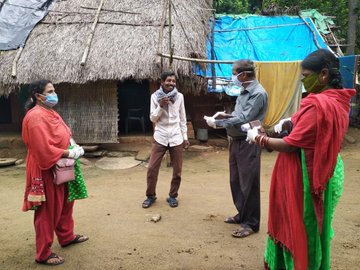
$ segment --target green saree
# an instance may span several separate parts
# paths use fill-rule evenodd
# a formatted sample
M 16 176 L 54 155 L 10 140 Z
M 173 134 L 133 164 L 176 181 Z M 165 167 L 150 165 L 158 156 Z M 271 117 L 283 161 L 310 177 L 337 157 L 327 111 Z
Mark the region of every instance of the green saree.
M 308 270 L 325 270 L 330 269 L 330 241 L 334 235 L 331 224 L 335 209 L 341 196 L 343 191 L 344 169 L 343 162 L 339 154 L 332 178 L 328 181 L 324 195 L 324 213 L 322 234 L 320 234 L 313 206 L 310 190 L 310 185 L 305 160 L 304 150 L 301 148 L 301 163 L 303 176 L 304 196 L 304 224 L 306 229 L 308 253 Z M 294 269 L 294 265 L 292 255 L 286 248 L 269 237 L 268 236 L 264 257 L 266 268 L 271 270 L 284 269 L 289 270 Z

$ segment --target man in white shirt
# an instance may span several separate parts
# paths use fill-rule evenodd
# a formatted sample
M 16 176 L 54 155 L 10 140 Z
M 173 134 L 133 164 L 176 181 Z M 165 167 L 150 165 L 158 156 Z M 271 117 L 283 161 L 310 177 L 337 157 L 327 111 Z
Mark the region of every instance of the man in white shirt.
M 142 207 L 147 208 L 151 206 L 156 200 L 156 186 L 160 167 L 162 159 L 167 150 L 169 150 L 171 161 L 173 168 L 173 173 L 169 195 L 167 201 L 171 207 L 177 207 L 178 203 L 177 199 L 181 178 L 182 162 L 183 148 L 190 146 L 187 135 L 186 115 L 183 94 L 179 93 L 176 88 L 176 77 L 174 72 L 163 72 L 161 75 L 161 86 L 151 97 L 150 120 L 155 124 L 154 135 L 154 141 L 147 171 L 147 188 L 146 193 L 147 199 L 143 202 Z

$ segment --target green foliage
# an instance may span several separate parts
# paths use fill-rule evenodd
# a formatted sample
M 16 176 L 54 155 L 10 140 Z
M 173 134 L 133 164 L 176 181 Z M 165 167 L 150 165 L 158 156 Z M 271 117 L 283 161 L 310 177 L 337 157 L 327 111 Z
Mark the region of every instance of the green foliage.
M 218 13 L 223 14 L 221 13 L 230 14 L 237 14 L 248 13 L 249 11 L 248 9 L 249 5 L 248 0 L 215 0 L 214 3 L 217 14 Z
M 263 0 L 214 0 L 214 6 L 218 14 L 234 14 L 253 13 L 258 13 L 261 9 L 262 4 Z

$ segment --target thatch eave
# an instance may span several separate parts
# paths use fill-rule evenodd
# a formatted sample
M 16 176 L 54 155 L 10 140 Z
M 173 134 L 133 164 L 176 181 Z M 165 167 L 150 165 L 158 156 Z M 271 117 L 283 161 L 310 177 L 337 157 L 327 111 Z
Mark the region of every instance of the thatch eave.
M 69 0 L 67 1 L 58 1 L 53 10 L 44 20 L 46 24 L 40 23 L 34 28 L 28 39 L 17 64 L 17 76 L 13 79 L 11 72 L 16 51 L 0 52 L 0 95 L 7 94 L 13 90 L 9 86 L 26 84 L 41 78 L 46 78 L 56 83 L 84 84 L 88 82 L 103 80 L 124 80 L 130 78 L 137 80 L 157 80 L 161 71 L 157 63 L 158 58 L 157 54 L 163 4 L 161 0 L 145 0 L 140 3 L 136 1 L 125 1 L 105 0 L 104 9 L 109 10 L 120 10 L 140 14 L 133 14 L 117 12 L 106 12 L 101 13 L 99 20 L 110 23 L 101 23 L 96 26 L 88 57 L 85 66 L 80 65 L 86 42 L 91 30 L 91 23 L 81 23 L 93 20 L 96 10 L 92 9 L 85 9 L 80 6 L 96 8 L 100 1 L 89 1 Z M 176 10 L 172 17 L 173 30 L 172 37 L 175 55 L 191 56 L 195 54 L 202 58 L 206 58 L 206 36 L 208 32 L 208 20 L 211 14 L 206 7 L 210 6 L 209 0 L 173 0 Z M 192 63 L 174 60 L 172 68 L 179 76 L 192 76 Z M 161 50 L 169 53 L 169 26 L 164 28 Z M 137 25 L 110 24 L 112 22 L 127 22 Z M 168 60 L 164 60 L 165 68 Z M 188 34 L 184 34 L 183 27 Z

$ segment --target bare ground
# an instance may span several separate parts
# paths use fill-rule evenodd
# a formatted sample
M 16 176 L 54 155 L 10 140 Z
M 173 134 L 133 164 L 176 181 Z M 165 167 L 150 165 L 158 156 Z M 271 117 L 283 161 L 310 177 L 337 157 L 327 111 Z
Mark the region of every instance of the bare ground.
M 150 209 L 142 209 L 141 204 L 144 199 L 146 167 L 140 166 L 128 170 L 106 171 L 89 165 L 83 168 L 90 196 L 88 199 L 76 202 L 74 212 L 76 233 L 86 233 L 91 238 L 88 242 L 62 249 L 55 240 L 52 250 L 66 259 L 65 265 L 56 267 L 56 269 L 263 269 L 263 251 L 265 246 L 269 182 L 276 154 L 264 152 L 262 156 L 261 185 L 262 214 L 260 232 L 245 239 L 235 239 L 230 234 L 238 226 L 223 223 L 224 217 L 235 213 L 229 186 L 228 159 L 227 149 L 218 148 L 210 152 L 186 152 L 183 167 L 183 179 L 179 195 L 179 207 L 173 209 L 165 202 L 170 184 L 171 168 L 161 167 L 157 191 L 158 200 Z M 34 261 L 35 246 L 34 241 L 33 212 L 21 213 L 25 169 L 17 167 L 0 168 L 0 269 L 46 269 L 46 266 L 37 265 Z M 360 263 L 359 253 L 360 239 L 360 131 L 352 128 L 348 133 L 358 140 L 356 144 L 344 144 L 342 155 L 345 165 L 345 182 L 344 193 L 335 214 L 334 223 L 335 236 L 332 242 L 331 257 L 332 269 L 356 269 Z M 158 223 L 147 222 L 148 214 L 161 214 L 162 218 Z

